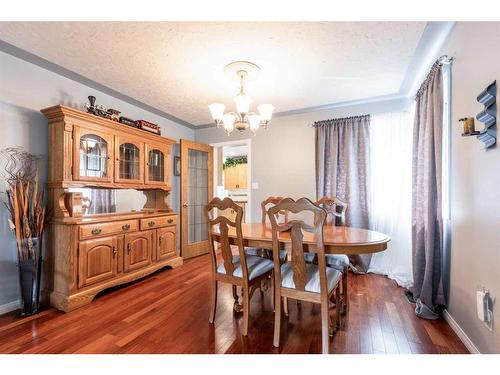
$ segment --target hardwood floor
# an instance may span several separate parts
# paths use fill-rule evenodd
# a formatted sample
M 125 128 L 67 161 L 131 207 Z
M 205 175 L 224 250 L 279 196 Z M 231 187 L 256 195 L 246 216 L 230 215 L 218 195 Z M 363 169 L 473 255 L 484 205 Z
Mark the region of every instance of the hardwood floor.
M 304 302 L 300 305 L 290 300 L 290 315 L 282 319 L 281 348 L 273 348 L 273 315 L 268 292 L 254 295 L 251 306 L 249 333 L 247 337 L 241 337 L 242 314 L 233 312 L 233 301 L 230 286 L 220 286 L 215 325 L 209 325 L 210 278 L 209 257 L 205 255 L 186 261 L 182 267 L 160 271 L 140 281 L 106 292 L 98 297 L 89 305 L 69 313 L 48 309 L 35 316 L 17 320 L 13 314 L 0 317 L 0 353 L 319 353 L 321 349 L 320 308 Z M 469 353 L 465 347 L 444 320 L 427 321 L 414 317 L 414 306 L 407 303 L 402 289 L 385 277 L 374 275 L 349 275 L 351 308 L 349 319 L 332 339 L 331 353 Z

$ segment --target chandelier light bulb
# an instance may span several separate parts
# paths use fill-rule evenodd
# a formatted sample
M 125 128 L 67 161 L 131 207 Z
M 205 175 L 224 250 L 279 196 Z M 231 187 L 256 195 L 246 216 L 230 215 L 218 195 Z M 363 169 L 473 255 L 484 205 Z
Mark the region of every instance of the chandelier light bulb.
M 223 122 L 224 127 L 229 137 L 230 133 L 234 130 L 234 125 L 236 118 L 236 117 L 234 114 L 228 113 L 224 115 L 222 120 Z
M 271 120 L 273 111 L 274 111 L 275 107 L 271 104 L 260 104 L 257 108 L 261 117 L 262 121 L 264 121 L 268 122 Z
M 252 102 L 252 99 L 248 96 L 244 94 L 238 94 L 234 99 L 236 105 L 237 111 L 240 114 L 248 114 L 250 109 L 250 106 Z
M 252 133 L 255 135 L 260 126 L 260 120 L 261 122 L 260 116 L 255 114 L 252 114 L 248 116 L 249 129 L 253 132 Z
M 212 117 L 215 122 L 220 124 L 220 122 L 222 122 L 223 117 L 225 108 L 225 104 L 216 103 L 214 103 L 208 106 Z

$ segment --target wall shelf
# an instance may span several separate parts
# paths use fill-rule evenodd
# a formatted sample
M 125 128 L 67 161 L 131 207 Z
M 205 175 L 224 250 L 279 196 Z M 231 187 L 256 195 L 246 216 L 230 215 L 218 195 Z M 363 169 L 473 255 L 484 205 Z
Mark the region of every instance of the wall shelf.
M 476 119 L 484 124 L 485 128 L 478 133 L 477 138 L 485 144 L 486 149 L 496 145 L 496 114 L 497 110 L 496 105 L 496 79 L 482 92 L 478 95 L 477 100 L 480 103 L 484 105 L 484 109 L 476 115 Z

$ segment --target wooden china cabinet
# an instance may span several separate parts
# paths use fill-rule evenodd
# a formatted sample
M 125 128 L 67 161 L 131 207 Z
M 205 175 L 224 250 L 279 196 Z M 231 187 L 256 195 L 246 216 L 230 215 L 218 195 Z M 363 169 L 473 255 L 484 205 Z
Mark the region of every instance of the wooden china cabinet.
M 64 311 L 70 311 L 91 302 L 97 293 L 107 288 L 138 279 L 166 266 L 175 267 L 182 264 L 178 246 L 178 215 L 170 209 L 167 199 L 171 189 L 170 182 L 171 147 L 174 140 L 130 127 L 74 109 L 59 105 L 41 110 L 49 121 L 49 142 L 48 203 L 52 214 L 50 225 L 47 231 L 47 245 L 45 261 L 45 284 L 43 296 L 53 306 Z M 103 189 L 134 189 L 143 192 L 146 202 L 141 210 L 117 213 L 85 214 L 85 205 L 96 204 L 77 190 L 82 188 Z

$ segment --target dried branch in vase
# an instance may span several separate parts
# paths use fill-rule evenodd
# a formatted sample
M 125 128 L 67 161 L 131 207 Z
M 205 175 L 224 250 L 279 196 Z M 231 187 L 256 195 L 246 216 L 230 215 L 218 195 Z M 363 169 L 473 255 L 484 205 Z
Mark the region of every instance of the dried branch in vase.
M 39 164 L 40 158 L 18 148 L 6 148 L 0 152 L 1 161 L 4 165 L 2 175 L 6 183 L 5 199 L 4 203 L 10 215 L 9 221 L 10 227 L 15 235 L 19 261 L 32 260 L 38 260 L 41 255 L 42 241 L 41 241 L 45 224 L 46 214 L 46 209 L 44 205 L 44 194 L 39 182 Z

